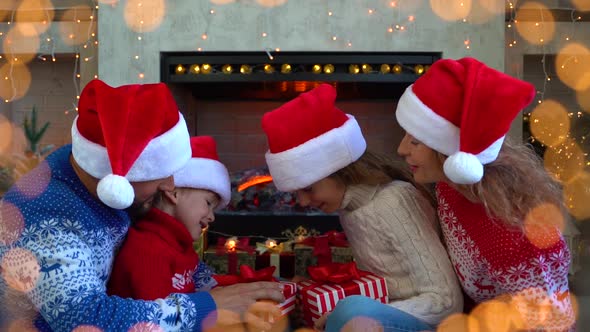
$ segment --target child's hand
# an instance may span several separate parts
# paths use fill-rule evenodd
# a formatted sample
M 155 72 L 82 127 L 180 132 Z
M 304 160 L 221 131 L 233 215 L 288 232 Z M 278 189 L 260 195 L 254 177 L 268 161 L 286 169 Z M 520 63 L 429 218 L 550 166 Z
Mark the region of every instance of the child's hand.
M 327 313 L 325 314 L 315 321 L 314 325 L 314 329 L 317 331 L 324 331 L 326 323 L 329 313 Z

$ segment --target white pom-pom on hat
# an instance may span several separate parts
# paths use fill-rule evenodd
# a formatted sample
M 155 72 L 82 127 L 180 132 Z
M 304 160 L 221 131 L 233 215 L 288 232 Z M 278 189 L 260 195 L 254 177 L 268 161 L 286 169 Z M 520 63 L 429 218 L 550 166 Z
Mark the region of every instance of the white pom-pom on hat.
M 443 167 L 445 175 L 454 183 L 459 184 L 473 184 L 478 182 L 483 178 L 484 170 L 483 166 L 479 159 L 474 154 L 463 152 L 457 152 L 448 157 L 445 161 Z
M 110 174 L 100 180 L 97 187 L 97 193 L 100 200 L 108 206 L 114 209 L 125 209 L 132 205 L 134 198 L 134 191 L 129 181 L 124 177 L 118 175 Z

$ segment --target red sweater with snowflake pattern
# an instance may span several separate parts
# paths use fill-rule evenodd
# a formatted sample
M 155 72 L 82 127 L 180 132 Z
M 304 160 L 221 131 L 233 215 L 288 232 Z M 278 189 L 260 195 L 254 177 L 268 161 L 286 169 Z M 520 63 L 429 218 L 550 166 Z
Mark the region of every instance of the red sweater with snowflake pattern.
M 198 256 L 193 247 L 193 241 L 191 235 L 183 224 L 171 216 L 153 207 L 148 213 L 144 219 L 138 222 L 130 228 L 126 239 L 119 253 L 117 254 L 108 286 L 108 294 L 122 297 L 146 300 L 154 300 L 160 298 L 164 298 L 173 293 L 190 293 L 195 291 L 193 276 L 198 266 Z
M 466 294 L 478 303 L 496 298 L 501 295 L 510 295 L 510 303 L 516 306 L 527 329 L 541 329 L 551 331 L 561 331 L 570 329 L 574 323 L 573 313 L 569 296 L 568 275 L 570 256 L 566 243 L 557 229 L 552 233 L 541 234 L 542 238 L 530 239 L 522 230 L 507 226 L 501 221 L 488 217 L 483 204 L 473 203 L 447 184 L 442 182 L 437 184 L 436 190 L 438 202 L 438 210 L 441 226 L 448 252 L 458 277 Z

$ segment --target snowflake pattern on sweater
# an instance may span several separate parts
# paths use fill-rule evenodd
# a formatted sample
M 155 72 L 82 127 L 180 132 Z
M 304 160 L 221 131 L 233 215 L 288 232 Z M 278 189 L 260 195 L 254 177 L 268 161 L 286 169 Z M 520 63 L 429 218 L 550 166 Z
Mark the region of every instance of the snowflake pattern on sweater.
M 151 325 L 167 331 L 179 330 L 183 331 L 200 330 L 202 320 L 216 308 L 210 295 L 203 292 L 188 294 L 173 294 L 165 299 L 154 301 L 138 301 L 106 295 L 106 282 L 109 277 L 115 251 L 121 244 L 130 225 L 130 220 L 126 212 L 110 209 L 91 196 L 76 175 L 69 161 L 72 148 L 68 145 L 57 150 L 35 169 L 23 177 L 5 196 L 0 209 L 0 223 L 21 233 L 17 238 L 0 234 L 0 257 L 2 276 L 0 280 L 0 330 L 16 320 L 34 320 L 35 327 L 41 331 L 72 331 L 75 327 L 86 326 L 96 327 L 104 331 L 126 331 Z
M 499 221 L 488 217 L 482 205 L 471 202 L 447 184 L 439 183 L 437 187 L 438 211 L 442 229 L 448 252 L 460 282 L 468 296 L 478 303 L 493 299 L 505 294 L 510 294 L 529 329 L 541 328 L 552 331 L 561 331 L 569 329 L 574 323 L 573 313 L 569 297 L 568 276 L 570 257 L 565 241 L 560 236 L 557 242 L 546 248 L 539 248 L 533 245 L 522 231 L 509 228 Z

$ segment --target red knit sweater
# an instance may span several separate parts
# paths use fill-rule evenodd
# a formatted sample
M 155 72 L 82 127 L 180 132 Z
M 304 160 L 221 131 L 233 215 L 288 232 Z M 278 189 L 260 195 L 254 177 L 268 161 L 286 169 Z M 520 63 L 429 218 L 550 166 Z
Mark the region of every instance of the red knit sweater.
M 193 241 L 188 231 L 183 224 L 166 213 L 154 208 L 146 215 L 145 219 L 138 222 L 129 229 L 128 235 L 120 251 L 116 257 L 107 292 L 111 295 L 115 295 L 125 298 L 152 300 L 166 297 L 172 293 L 188 293 L 196 291 L 192 277 L 198 264 L 198 256 L 192 245 Z
M 560 234 L 543 240 L 545 244 L 540 248 L 531 243 L 523 232 L 488 216 L 483 205 L 471 202 L 458 192 L 445 183 L 438 183 L 437 187 L 438 211 L 444 237 L 451 260 L 464 290 L 477 304 L 504 294 L 512 295 L 513 302 L 522 314 L 529 329 L 542 327 L 546 330 L 567 330 L 573 323 L 574 319 L 568 291 L 568 274 L 570 257 L 567 245 Z

